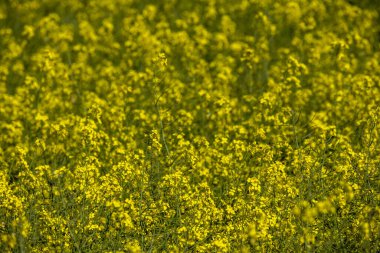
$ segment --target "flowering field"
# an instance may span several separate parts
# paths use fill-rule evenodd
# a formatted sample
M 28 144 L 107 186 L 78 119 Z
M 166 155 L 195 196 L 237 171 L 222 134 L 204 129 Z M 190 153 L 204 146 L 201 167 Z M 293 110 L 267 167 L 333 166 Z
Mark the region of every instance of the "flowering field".
M 87 0 L 1 0 L 0 5 L 0 252 L 375 252 L 380 250 L 380 7 L 375 1 L 331 0 Z

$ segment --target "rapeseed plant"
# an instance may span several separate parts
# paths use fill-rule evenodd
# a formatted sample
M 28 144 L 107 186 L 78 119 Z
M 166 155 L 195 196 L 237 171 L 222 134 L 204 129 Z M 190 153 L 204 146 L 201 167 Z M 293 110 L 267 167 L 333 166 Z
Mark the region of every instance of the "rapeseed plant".
M 376 1 L 338 0 L 242 0 L 178 1 L 132 0 L 69 1 L 48 0 L 0 1 L 0 252 L 7 252 L 365 252 L 380 251 L 380 137 L 379 126 L 380 85 L 379 30 L 380 5 Z

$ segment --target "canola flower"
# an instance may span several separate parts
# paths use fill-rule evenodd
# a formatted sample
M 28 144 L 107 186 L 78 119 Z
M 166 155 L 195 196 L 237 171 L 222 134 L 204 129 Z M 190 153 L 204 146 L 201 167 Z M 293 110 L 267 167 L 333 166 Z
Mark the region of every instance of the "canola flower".
M 5 0 L 0 2 L 0 252 L 376 252 L 380 250 L 380 45 L 380 5 L 376 1 L 340 0 L 223 0 L 195 1 L 113 0 L 60 1 L 56 0 Z

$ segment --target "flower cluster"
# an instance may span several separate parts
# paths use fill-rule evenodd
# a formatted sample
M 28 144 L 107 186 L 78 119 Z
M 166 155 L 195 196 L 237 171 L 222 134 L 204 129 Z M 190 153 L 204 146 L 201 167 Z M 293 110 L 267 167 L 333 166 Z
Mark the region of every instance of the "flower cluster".
M 325 252 L 348 251 L 375 252 L 380 250 L 380 6 L 376 1 L 342 0 L 213 0 L 205 1 L 105 0 L 67 1 L 51 0 L 0 1 L 0 252 Z

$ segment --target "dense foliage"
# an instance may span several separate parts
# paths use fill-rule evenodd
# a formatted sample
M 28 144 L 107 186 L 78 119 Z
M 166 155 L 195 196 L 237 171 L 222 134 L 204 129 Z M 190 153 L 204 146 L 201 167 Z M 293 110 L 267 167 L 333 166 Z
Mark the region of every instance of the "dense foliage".
M 380 7 L 373 1 L 321 0 L 82 0 L 2 0 L 0 4 L 0 252 L 337 252 L 375 252 L 380 250 L 380 46 Z

